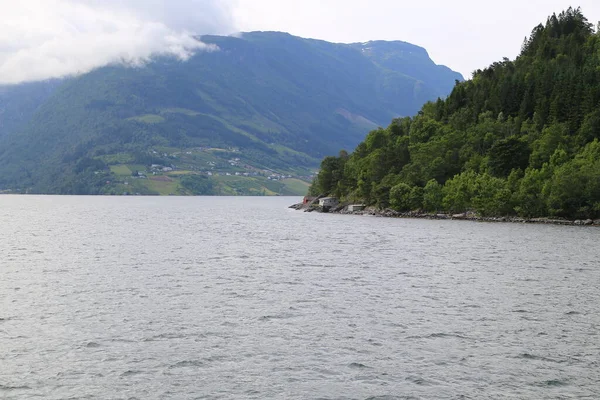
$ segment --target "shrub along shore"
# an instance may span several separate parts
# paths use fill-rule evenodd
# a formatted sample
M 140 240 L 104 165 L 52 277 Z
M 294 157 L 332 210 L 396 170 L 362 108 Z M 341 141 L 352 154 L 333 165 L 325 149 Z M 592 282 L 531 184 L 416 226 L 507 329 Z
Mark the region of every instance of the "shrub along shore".
M 600 219 L 571 220 L 558 218 L 527 218 L 512 216 L 482 216 L 472 212 L 468 212 L 456 214 L 436 213 L 430 213 L 418 210 L 414 211 L 402 212 L 391 209 L 379 209 L 376 207 L 367 207 L 363 210 L 359 211 L 348 211 L 348 204 L 342 204 L 332 209 L 326 210 L 316 204 L 311 204 L 307 205 L 301 203 L 290 206 L 290 208 L 306 212 L 314 212 L 365 216 L 369 216 L 391 218 L 404 218 L 419 219 L 442 220 L 472 221 L 477 222 L 504 223 L 548 224 L 570 226 L 600 226 Z

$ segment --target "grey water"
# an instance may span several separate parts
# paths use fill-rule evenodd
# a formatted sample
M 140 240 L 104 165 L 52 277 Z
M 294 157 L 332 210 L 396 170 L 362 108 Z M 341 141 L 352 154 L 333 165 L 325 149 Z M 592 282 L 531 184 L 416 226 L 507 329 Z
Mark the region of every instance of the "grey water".
M 0 399 L 514 399 L 600 398 L 600 249 L 600 228 L 399 219 L 303 213 L 287 209 L 297 198 L 185 198 L 0 196 Z

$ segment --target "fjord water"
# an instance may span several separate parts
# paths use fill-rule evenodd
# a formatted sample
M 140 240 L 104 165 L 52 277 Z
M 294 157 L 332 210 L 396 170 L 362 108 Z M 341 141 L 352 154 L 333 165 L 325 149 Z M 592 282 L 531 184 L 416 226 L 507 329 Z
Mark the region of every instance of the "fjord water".
M 361 399 L 600 398 L 599 372 L 600 228 L 393 219 L 302 213 L 285 208 L 299 199 L 289 198 L 137 198 L 0 196 L 0 398 L 5 399 L 246 399 Z

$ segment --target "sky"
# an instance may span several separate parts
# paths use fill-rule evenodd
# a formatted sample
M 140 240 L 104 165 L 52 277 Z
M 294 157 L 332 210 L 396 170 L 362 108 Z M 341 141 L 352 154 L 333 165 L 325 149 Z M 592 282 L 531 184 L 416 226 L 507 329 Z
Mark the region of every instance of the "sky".
M 513 59 L 518 55 L 525 36 L 529 35 L 535 26 L 545 21 L 549 15 L 565 10 L 570 6 L 581 7 L 584 14 L 595 26 L 600 19 L 600 0 L 580 0 L 576 3 L 563 0 L 506 0 L 502 1 L 468 0 L 367 0 L 240 0 L 235 13 L 236 21 L 241 30 L 282 30 L 304 37 L 310 37 L 338 42 L 362 42 L 370 40 L 402 40 L 424 47 L 436 63 L 446 65 L 469 78 L 474 70 L 483 68 L 505 57 Z
M 17 83 L 80 74 L 111 63 L 141 65 L 158 54 L 171 54 L 184 61 L 196 51 L 219 51 L 195 41 L 191 36 L 201 34 L 232 34 L 242 31 L 265 30 L 285 31 L 299 36 L 346 43 L 373 40 L 401 40 L 425 47 L 436 63 L 446 65 L 468 78 L 474 70 L 485 67 L 503 57 L 514 58 L 518 53 L 523 40 L 539 22 L 544 22 L 549 15 L 572 6 L 581 6 L 584 13 L 594 25 L 600 18 L 600 0 L 580 0 L 577 4 L 559 0 L 506 0 L 489 5 L 480 0 L 422 0 L 409 2 L 401 0 L 95 0 L 0 0 L 0 83 Z

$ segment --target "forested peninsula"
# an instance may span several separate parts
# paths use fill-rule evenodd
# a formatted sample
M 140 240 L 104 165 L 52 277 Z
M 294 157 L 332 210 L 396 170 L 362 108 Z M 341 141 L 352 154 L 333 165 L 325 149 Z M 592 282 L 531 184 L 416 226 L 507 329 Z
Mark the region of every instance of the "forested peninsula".
M 600 32 L 586 18 L 579 9 L 570 8 L 534 28 L 530 36 L 525 39 L 519 56 L 513 62 L 506 58 L 482 70 L 475 71 L 471 80 L 458 82 L 448 98 L 426 103 L 415 117 L 394 119 L 390 126 L 372 131 L 351 155 L 342 150 L 338 157 L 327 157 L 322 161 L 321 169 L 310 190 L 311 195 L 333 195 L 346 202 L 360 202 L 383 209 L 454 213 L 471 211 L 481 216 L 556 217 L 571 219 L 600 218 Z

